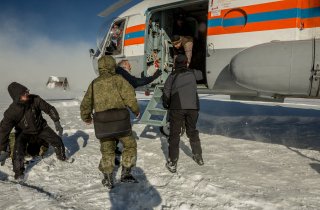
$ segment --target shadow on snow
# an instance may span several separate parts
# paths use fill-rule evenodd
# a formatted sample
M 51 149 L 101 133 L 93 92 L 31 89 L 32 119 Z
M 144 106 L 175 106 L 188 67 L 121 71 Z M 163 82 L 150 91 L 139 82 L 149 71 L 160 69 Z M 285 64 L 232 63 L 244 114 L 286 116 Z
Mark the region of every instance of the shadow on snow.
M 320 149 L 320 134 L 318 130 L 320 123 L 319 119 L 320 115 L 320 110 L 292 108 L 277 106 L 258 105 L 246 104 L 238 102 L 227 102 L 211 100 L 200 100 L 201 108 L 198 123 L 199 132 L 211 135 L 220 135 L 233 138 L 277 144 L 281 144 L 289 147 L 315 149 Z
M 134 210 L 147 209 L 145 210 L 153 209 L 157 206 L 161 204 L 162 200 L 158 191 L 151 185 L 142 169 L 138 167 L 134 167 L 132 173 L 139 182 L 140 183 L 124 183 L 116 184 L 115 188 L 109 191 L 109 195 L 111 203 L 111 210 L 125 210 L 127 209 Z
M 200 133 L 212 135 L 220 135 L 232 138 L 276 144 L 280 144 L 289 147 L 320 150 L 320 134 L 318 130 L 320 126 L 320 110 L 306 109 L 264 105 L 248 104 L 232 101 L 221 101 L 205 99 L 200 99 L 200 113 L 197 126 Z M 157 127 L 147 126 L 140 136 L 153 139 L 161 136 Z M 141 112 L 146 108 L 148 101 L 139 101 Z M 147 133 L 151 131 L 156 132 L 156 136 Z

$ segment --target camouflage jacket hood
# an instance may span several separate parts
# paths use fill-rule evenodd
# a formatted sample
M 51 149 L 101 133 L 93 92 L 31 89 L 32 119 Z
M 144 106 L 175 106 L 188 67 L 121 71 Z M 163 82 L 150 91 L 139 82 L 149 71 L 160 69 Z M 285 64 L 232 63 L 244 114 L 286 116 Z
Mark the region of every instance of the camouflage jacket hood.
M 111 76 L 116 74 L 115 69 L 116 67 L 116 63 L 115 59 L 111 56 L 109 55 L 108 55 L 101 57 L 98 61 L 98 66 L 99 74 L 100 76 L 105 75 Z

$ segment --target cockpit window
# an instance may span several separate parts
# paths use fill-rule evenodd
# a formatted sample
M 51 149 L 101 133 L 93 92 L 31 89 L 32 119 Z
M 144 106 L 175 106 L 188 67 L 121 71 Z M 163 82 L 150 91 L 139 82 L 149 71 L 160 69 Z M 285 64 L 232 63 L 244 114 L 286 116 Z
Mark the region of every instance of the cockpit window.
M 123 36 L 124 32 L 125 20 L 121 20 L 114 22 L 112 26 L 109 34 L 108 39 L 106 50 L 106 54 L 113 55 L 118 55 L 122 53 L 123 45 Z

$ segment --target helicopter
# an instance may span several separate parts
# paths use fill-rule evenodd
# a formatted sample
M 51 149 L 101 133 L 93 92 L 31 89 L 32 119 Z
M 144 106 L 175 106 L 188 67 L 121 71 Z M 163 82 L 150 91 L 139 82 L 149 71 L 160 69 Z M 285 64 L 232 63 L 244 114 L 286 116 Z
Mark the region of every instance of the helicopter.
M 174 69 L 173 47 L 171 37 L 182 31 L 177 31 L 177 23 L 183 16 L 184 27 L 189 30 L 188 35 L 193 38 L 193 52 L 190 67 L 201 70 L 205 79 L 198 84 L 198 93 L 204 93 L 229 95 L 231 100 L 245 100 L 279 102 L 283 102 L 285 98 L 319 98 L 320 74 L 320 0 L 173 0 L 144 0 L 125 11 L 112 21 L 111 25 L 99 43 L 96 51 L 91 49 L 90 53 L 94 68 L 97 74 L 97 59 L 106 54 L 112 55 L 117 61 L 125 59 L 131 63 L 133 76 L 150 76 L 158 69 L 162 71 L 162 76 L 145 88 L 154 90 L 153 97 L 150 101 L 141 119 L 142 123 L 159 126 L 167 126 L 166 111 L 161 108 L 161 89 L 167 77 Z M 98 15 L 106 16 L 130 2 L 130 0 L 122 0 L 103 11 Z

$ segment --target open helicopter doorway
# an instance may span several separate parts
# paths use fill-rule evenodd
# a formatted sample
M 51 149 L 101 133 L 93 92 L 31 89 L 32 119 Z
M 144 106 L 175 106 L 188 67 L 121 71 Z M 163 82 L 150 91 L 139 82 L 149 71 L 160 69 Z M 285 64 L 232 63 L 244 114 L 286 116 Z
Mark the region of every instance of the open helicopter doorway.
M 178 50 L 173 47 L 171 41 L 174 35 L 178 35 L 186 37 L 190 37 L 193 41 L 192 56 L 189 68 L 197 69 L 202 71 L 204 79 L 197 83 L 206 85 L 207 83 L 206 75 L 207 39 L 207 26 L 208 4 L 208 0 L 196 2 L 190 2 L 176 3 L 152 9 L 148 28 L 148 35 L 146 47 L 147 73 L 151 75 L 153 73 L 150 66 L 154 66 L 154 61 L 158 59 L 160 63 L 159 66 L 165 66 L 163 70 L 168 73 L 172 70 L 174 54 L 183 53 L 183 49 Z M 157 58 L 153 57 L 157 56 Z

